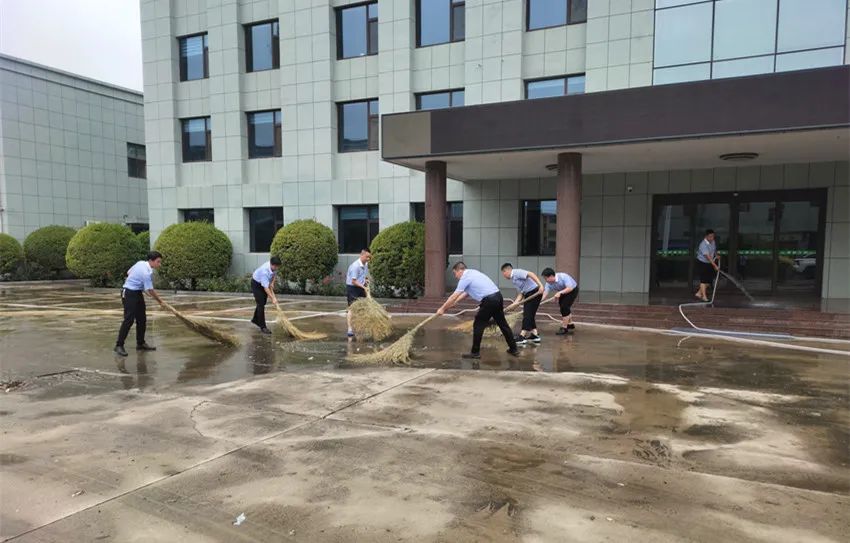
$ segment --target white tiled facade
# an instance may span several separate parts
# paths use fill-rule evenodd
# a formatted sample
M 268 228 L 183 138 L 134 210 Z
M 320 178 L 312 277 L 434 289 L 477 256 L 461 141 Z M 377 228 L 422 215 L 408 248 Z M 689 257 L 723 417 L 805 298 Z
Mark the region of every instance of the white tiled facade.
M 82 227 L 89 221 L 148 223 L 146 179 L 128 177 L 127 142 L 144 145 L 143 99 L 141 94 L 0 54 L 0 209 L 0 230 L 22 241 L 36 228 L 55 224 Z
M 234 245 L 233 273 L 248 272 L 268 255 L 249 252 L 248 207 L 282 207 L 284 223 L 311 217 L 336 229 L 335 205 L 379 204 L 380 228 L 411 219 L 410 203 L 425 201 L 424 174 L 381 161 L 380 151 L 337 153 L 337 102 L 378 98 L 381 114 L 415 110 L 415 93 L 464 88 L 466 105 L 523 99 L 526 80 L 585 73 L 587 92 L 652 85 L 655 0 L 588 0 L 587 22 L 533 31 L 525 30 L 526 0 L 467 0 L 465 41 L 416 48 L 416 0 L 379 0 L 379 54 L 337 61 L 335 8 L 359 3 L 335 0 L 141 0 L 150 219 L 153 239 L 165 226 L 181 220 L 179 209 L 214 208 L 216 225 L 230 236 Z M 585 289 L 623 292 L 648 291 L 649 237 L 652 194 L 740 187 L 755 183 L 830 187 L 830 206 L 847 194 L 847 162 L 778 166 L 768 174 L 737 169 L 585 175 L 584 183 L 581 278 Z M 552 257 L 518 257 L 518 206 L 524 198 L 555 198 L 555 178 L 526 180 L 448 181 L 447 200 L 464 202 L 464 259 L 496 278 L 500 262 L 511 261 L 537 271 L 554 261 Z M 280 69 L 246 74 L 243 24 L 278 18 L 280 25 Z M 248 159 L 246 111 L 282 110 L 282 158 Z M 210 115 L 212 122 L 212 162 L 182 163 L 180 118 Z M 207 31 L 209 44 L 209 78 L 179 82 L 178 37 Z M 831 271 L 824 271 L 824 295 L 844 297 L 850 293 L 835 277 L 848 267 L 847 210 L 827 233 Z M 340 255 L 341 269 L 354 257 Z

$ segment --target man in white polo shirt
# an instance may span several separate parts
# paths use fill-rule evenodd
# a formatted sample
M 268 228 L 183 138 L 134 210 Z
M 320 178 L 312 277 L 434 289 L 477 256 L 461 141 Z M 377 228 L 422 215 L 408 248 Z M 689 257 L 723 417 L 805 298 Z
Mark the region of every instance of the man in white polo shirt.
M 518 356 L 519 352 L 512 332 L 505 318 L 502 294 L 494 282 L 478 270 L 468 269 L 463 262 L 457 262 L 452 268 L 453 273 L 458 282 L 456 290 L 437 311 L 440 316 L 461 300 L 468 296 L 480 303 L 479 308 L 474 320 L 473 331 L 473 342 L 471 352 L 461 355 L 467 359 L 480 359 L 480 346 L 484 331 L 492 318 L 501 330 L 509 348 L 507 352 L 513 356 Z
M 259 267 L 252 274 L 251 286 L 253 295 L 256 303 L 255 311 L 251 322 L 258 326 L 263 334 L 271 334 L 271 332 L 267 327 L 265 317 L 265 306 L 269 297 L 275 305 L 277 302 L 274 290 L 275 276 L 282 263 L 279 257 L 273 256 L 270 260 Z
M 359 256 L 349 267 L 346 276 L 346 289 L 347 303 L 349 307 L 358 298 L 366 297 L 366 289 L 368 282 L 367 278 L 369 273 L 368 264 L 371 258 L 371 252 L 367 249 L 362 249 Z M 348 327 L 347 336 L 351 339 L 354 335 L 351 323 L 351 313 L 349 309 L 347 316 L 347 321 Z
M 571 307 L 577 297 L 579 291 L 577 283 L 569 274 L 561 272 L 556 273 L 552 268 L 546 268 L 541 272 L 546 282 L 545 293 L 552 292 L 554 297 L 559 303 L 560 311 L 562 318 L 562 326 L 555 335 L 565 335 L 574 331 L 575 327 L 571 320 Z
M 146 306 L 144 296 L 145 292 L 159 302 L 163 302 L 153 287 L 153 270 L 160 267 L 162 260 L 162 255 L 156 251 L 149 251 L 146 260 L 139 261 L 130 268 L 127 273 L 127 279 L 123 285 L 121 293 L 124 315 L 114 350 L 117 355 L 124 357 L 128 356 L 124 346 L 125 341 L 134 322 L 136 326 L 136 349 L 140 351 L 152 351 L 157 349 L 145 342 L 146 322 Z
M 510 280 L 517 289 L 518 293 L 513 303 L 517 303 L 534 295 L 543 290 L 543 284 L 535 273 L 519 268 L 513 268 L 511 263 L 506 263 L 501 266 L 501 271 L 504 277 Z M 526 302 L 522 305 L 523 315 L 521 333 L 515 338 L 518 345 L 523 345 L 530 341 L 540 344 L 541 340 L 538 336 L 535 316 L 541 300 L 540 296 Z

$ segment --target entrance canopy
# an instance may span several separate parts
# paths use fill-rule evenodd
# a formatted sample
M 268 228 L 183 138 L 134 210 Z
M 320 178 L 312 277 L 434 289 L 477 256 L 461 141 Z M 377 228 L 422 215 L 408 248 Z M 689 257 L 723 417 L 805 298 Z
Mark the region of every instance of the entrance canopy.
M 732 166 L 720 156 L 741 153 L 756 153 L 746 165 L 847 160 L 850 138 L 850 65 L 792 72 L 611 91 L 569 96 L 385 115 L 382 119 L 382 154 L 385 161 L 423 171 L 427 161 L 441 161 L 447 164 L 447 177 L 463 180 L 519 178 L 554 176 L 558 153 L 579 153 L 583 156 L 582 173 L 596 173 Z

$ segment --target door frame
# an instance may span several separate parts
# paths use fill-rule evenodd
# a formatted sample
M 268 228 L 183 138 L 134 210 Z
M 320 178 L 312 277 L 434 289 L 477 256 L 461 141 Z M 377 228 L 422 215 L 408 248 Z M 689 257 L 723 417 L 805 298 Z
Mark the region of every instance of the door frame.
M 802 189 L 684 193 L 654 194 L 652 201 L 649 292 L 655 291 L 657 262 L 659 245 L 656 234 L 658 226 L 658 211 L 661 206 L 672 205 L 695 206 L 699 204 L 726 203 L 730 204 L 729 232 L 727 264 L 730 273 L 734 276 L 737 272 L 737 235 L 739 224 L 739 204 L 755 202 L 772 202 L 776 205 L 772 251 L 773 257 L 770 296 L 777 293 L 779 255 L 777 249 L 779 241 L 782 208 L 781 204 L 786 202 L 801 201 L 815 202 L 819 204 L 817 243 L 817 253 L 819 257 L 815 280 L 815 289 L 819 298 L 822 290 L 823 270 L 826 257 L 825 252 L 825 230 L 828 200 L 826 187 L 825 188 Z M 695 250 L 694 227 L 695 214 L 690 214 L 692 236 L 689 242 L 689 251 L 692 256 Z M 689 287 L 693 285 L 694 273 L 693 257 L 689 259 L 687 280 Z

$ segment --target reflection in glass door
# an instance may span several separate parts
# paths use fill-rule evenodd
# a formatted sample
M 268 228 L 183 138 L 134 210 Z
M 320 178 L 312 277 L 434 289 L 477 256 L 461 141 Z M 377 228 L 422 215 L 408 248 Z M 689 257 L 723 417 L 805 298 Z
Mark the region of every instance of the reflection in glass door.
M 656 250 L 655 263 L 655 286 L 663 288 L 685 287 L 689 281 L 690 256 L 692 252 L 691 243 L 691 216 L 687 212 L 686 205 L 664 205 L 658 206 L 657 213 L 655 239 Z
M 818 290 L 819 265 L 819 230 L 821 206 L 819 201 L 792 201 L 779 204 L 778 269 L 776 288 L 780 291 L 791 292 L 814 292 Z
M 775 253 L 774 246 L 776 210 L 774 202 L 743 202 L 738 205 L 738 221 L 736 251 L 735 271 L 745 288 L 751 292 L 768 292 L 772 291 Z

